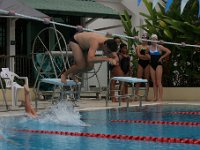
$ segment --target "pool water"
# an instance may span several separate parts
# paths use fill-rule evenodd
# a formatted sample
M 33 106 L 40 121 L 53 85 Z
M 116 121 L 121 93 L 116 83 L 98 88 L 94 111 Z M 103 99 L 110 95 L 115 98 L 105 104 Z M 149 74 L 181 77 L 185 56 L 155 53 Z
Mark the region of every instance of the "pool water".
M 156 120 L 170 122 L 200 122 L 200 115 L 196 114 L 173 114 L 169 112 L 200 112 L 199 106 L 173 105 L 158 105 L 154 106 L 144 106 L 140 109 L 139 107 L 115 109 L 80 112 L 81 119 L 84 123 L 79 122 L 78 124 L 68 124 L 61 122 L 55 122 L 50 120 L 38 119 L 33 119 L 22 116 L 5 118 L 0 119 L 1 130 L 0 135 L 4 136 L 0 140 L 0 149 L 4 150 L 8 149 L 21 150 L 23 149 L 34 150 L 42 149 L 47 150 L 52 150 L 56 149 L 63 150 L 119 150 L 123 149 L 128 150 L 189 150 L 200 150 L 200 144 L 174 143 L 157 142 L 149 141 L 116 139 L 81 136 L 74 136 L 55 134 L 50 134 L 26 132 L 17 131 L 15 130 L 25 129 L 29 131 L 36 130 L 73 132 L 100 134 L 114 134 L 136 136 L 143 136 L 166 137 L 196 139 L 200 139 L 200 126 L 182 125 L 160 124 L 139 123 L 123 122 L 112 122 L 112 120 L 151 120 L 155 121 Z M 70 115 L 66 117 L 70 118 Z

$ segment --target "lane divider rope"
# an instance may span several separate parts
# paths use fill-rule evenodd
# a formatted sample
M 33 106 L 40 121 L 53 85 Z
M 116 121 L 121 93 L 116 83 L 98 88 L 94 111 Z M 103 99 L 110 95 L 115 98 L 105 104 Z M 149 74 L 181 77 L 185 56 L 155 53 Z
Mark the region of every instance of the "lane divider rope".
M 111 120 L 111 122 L 116 122 L 120 123 L 118 122 L 125 123 L 136 123 L 151 124 L 155 124 L 170 125 L 175 125 L 190 126 L 200 126 L 200 123 L 198 122 L 182 122 L 168 121 L 158 121 L 154 120 L 156 121 L 150 120 Z
M 59 131 L 41 130 L 29 130 L 23 129 L 25 130 L 15 130 L 13 131 L 20 132 L 36 133 L 43 134 L 52 134 L 56 135 L 71 136 L 81 136 L 85 137 L 100 138 L 110 139 L 127 140 L 144 141 L 156 142 L 165 143 L 177 143 L 192 144 L 196 144 L 200 145 L 200 139 L 181 138 L 166 137 L 162 137 L 146 136 L 134 136 L 130 135 L 112 134 L 103 134 L 95 133 L 79 132 L 75 132 Z
M 190 115 L 200 115 L 200 112 L 170 112 L 170 114 L 177 114 Z
M 200 122 L 183 122 L 171 121 L 167 121 L 151 120 L 110 120 L 110 122 L 123 123 L 136 123 L 151 124 L 156 124 L 169 125 L 173 125 L 188 126 L 200 126 Z M 103 121 L 109 121 L 107 120 L 98 119 L 90 118 L 86 118 L 88 119 L 83 118 L 80 120 L 88 120 Z
M 152 113 L 157 113 L 170 114 L 176 114 L 189 115 L 200 115 L 200 112 L 154 112 Z M 127 108 L 124 108 L 119 110 L 120 111 L 125 111 L 134 112 L 138 112 L 140 111 L 135 111 L 127 110 Z M 113 109 L 113 111 L 119 111 L 114 109 Z

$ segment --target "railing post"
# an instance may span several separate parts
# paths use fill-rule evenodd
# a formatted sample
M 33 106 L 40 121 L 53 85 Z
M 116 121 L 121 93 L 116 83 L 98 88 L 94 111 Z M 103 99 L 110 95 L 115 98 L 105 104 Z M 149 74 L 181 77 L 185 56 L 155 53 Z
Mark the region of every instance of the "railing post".
M 9 18 L 7 22 L 7 27 L 8 25 L 7 32 L 8 35 L 7 38 L 8 36 L 7 41 L 7 52 L 9 53 L 6 53 L 10 56 L 15 56 L 16 52 L 16 47 L 15 43 L 16 45 L 15 41 L 16 43 L 15 38 L 15 25 L 16 19 L 10 18 Z M 9 67 L 10 71 L 15 72 L 15 62 L 14 57 L 7 62 L 9 64 L 7 64 L 8 66 L 6 67 Z

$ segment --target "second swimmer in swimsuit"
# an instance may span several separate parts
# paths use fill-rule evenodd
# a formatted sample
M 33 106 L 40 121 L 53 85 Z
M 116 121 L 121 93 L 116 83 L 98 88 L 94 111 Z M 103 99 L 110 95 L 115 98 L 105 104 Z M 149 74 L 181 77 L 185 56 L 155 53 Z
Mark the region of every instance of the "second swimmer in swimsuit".
M 142 41 L 141 44 L 136 47 L 136 53 L 138 57 L 139 60 L 138 61 L 137 74 L 137 78 L 143 78 L 149 80 L 149 71 L 150 73 L 149 66 L 149 59 L 150 61 L 149 49 L 148 42 L 146 41 Z M 136 86 L 136 95 L 138 95 L 138 88 L 140 87 L 140 83 L 137 83 Z M 142 36 L 142 39 L 148 39 L 148 37 L 146 33 L 145 32 Z M 146 100 L 148 100 L 148 91 L 147 94 Z M 148 88 L 149 90 L 149 87 Z
M 162 78 L 163 69 L 162 64 L 162 60 L 168 56 L 171 52 L 169 49 L 161 45 L 157 44 L 158 42 L 157 43 L 158 38 L 156 34 L 152 34 L 151 39 L 152 40 L 156 42 L 151 42 L 151 44 L 149 48 L 150 60 L 150 73 L 153 84 L 154 96 L 154 100 L 157 101 L 162 101 L 163 97 L 163 93 Z M 161 53 L 164 52 L 164 55 Z

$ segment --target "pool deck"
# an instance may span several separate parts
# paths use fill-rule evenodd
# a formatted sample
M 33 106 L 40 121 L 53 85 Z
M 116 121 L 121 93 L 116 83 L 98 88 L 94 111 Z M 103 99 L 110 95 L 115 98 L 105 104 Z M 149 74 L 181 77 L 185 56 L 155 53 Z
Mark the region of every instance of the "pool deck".
M 100 99 L 100 100 L 93 98 L 81 98 L 76 104 L 79 106 L 74 108 L 80 111 L 93 110 L 111 108 L 115 108 L 119 107 L 119 103 L 117 102 L 113 102 L 109 101 L 108 104 L 107 108 L 106 106 L 105 99 Z M 21 106 L 12 107 L 10 103 L 8 101 L 9 109 L 7 112 L 5 105 L 0 104 L 0 116 L 12 116 L 21 115 L 25 113 L 24 108 L 23 106 L 19 107 Z M 166 100 L 162 102 L 147 101 L 143 101 L 142 104 L 143 106 L 146 105 L 166 104 L 179 104 L 196 105 L 200 105 L 200 101 L 185 101 L 181 100 L 173 101 L 168 101 Z M 52 102 L 50 101 L 45 100 L 41 101 L 38 101 L 38 113 L 42 112 L 43 111 L 52 105 Z M 139 101 L 133 101 L 129 103 L 129 106 L 139 106 Z M 126 106 L 126 102 L 122 102 L 120 107 L 127 107 Z M 34 106 L 34 102 L 32 102 L 33 107 Z

